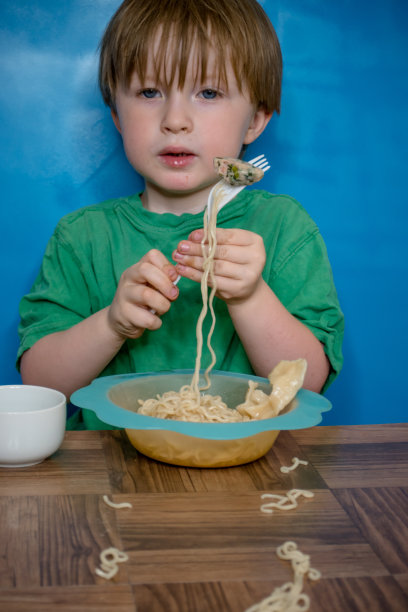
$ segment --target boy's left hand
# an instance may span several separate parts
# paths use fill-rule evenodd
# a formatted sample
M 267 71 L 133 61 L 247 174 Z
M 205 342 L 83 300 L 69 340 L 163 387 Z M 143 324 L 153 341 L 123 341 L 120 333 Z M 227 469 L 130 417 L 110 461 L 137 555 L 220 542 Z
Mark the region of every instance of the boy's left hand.
M 244 301 L 254 293 L 262 278 L 262 273 L 266 259 L 265 250 L 262 238 L 257 234 L 243 229 L 229 229 L 217 228 L 216 233 L 217 245 L 214 260 L 214 272 L 217 290 L 215 294 L 229 304 Z M 173 253 L 173 259 L 177 262 L 176 269 L 179 275 L 200 283 L 203 272 L 203 258 L 201 242 L 205 230 L 200 229 L 191 233 L 188 240 L 180 242 L 177 248 Z M 211 286 L 210 276 L 207 283 Z

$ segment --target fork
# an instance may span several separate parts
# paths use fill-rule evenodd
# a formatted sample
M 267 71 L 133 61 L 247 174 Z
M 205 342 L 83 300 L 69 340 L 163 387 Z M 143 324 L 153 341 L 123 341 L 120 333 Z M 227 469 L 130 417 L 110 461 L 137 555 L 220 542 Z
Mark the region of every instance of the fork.
M 218 212 L 242 190 L 248 185 L 231 185 L 223 179 L 220 179 L 213 187 L 209 195 L 207 205 L 207 210 L 208 220 L 210 217 L 212 208 L 215 197 L 215 194 L 220 195 L 220 201 L 218 205 Z M 262 154 L 247 162 L 252 165 L 263 170 L 264 173 L 270 169 L 269 163 L 265 155 Z
M 213 204 L 216 194 L 221 196 L 218 206 L 218 212 L 242 190 L 248 185 L 231 185 L 223 179 L 220 179 L 212 188 L 208 197 L 207 208 L 207 218 L 210 219 Z M 252 165 L 263 170 L 264 173 L 270 169 L 269 163 L 265 155 L 262 154 L 247 162 Z M 181 277 L 180 274 L 173 284 L 177 285 Z

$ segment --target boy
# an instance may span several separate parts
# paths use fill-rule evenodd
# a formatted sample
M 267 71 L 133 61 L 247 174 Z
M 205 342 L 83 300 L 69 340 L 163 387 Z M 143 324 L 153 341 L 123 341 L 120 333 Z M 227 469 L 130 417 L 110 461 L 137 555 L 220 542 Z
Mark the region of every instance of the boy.
M 22 299 L 19 354 L 23 383 L 54 387 L 68 395 L 100 375 L 194 367 L 196 345 L 195 326 L 202 302 L 199 285 L 202 272 L 202 217 L 210 190 L 218 178 L 213 168 L 213 157 L 236 157 L 264 131 L 274 111 L 279 112 L 282 63 L 279 43 L 270 21 L 256 0 L 125 0 L 110 22 L 101 43 L 99 80 L 102 93 L 122 138 L 128 161 L 146 179 L 144 193 L 87 207 L 66 216 L 57 227 L 49 243 L 39 275 L 30 294 Z M 343 323 L 324 243 L 315 224 L 297 202 L 286 196 L 275 196 L 259 190 L 244 190 L 218 214 L 215 271 L 217 289 L 215 307 L 217 322 L 212 343 L 217 356 L 216 369 L 267 375 L 281 359 L 307 358 L 308 368 L 304 386 L 317 392 L 326 387 L 340 370 Z M 84 411 L 85 427 L 105 427 L 92 413 Z M 173 284 L 179 274 L 181 279 L 177 287 Z

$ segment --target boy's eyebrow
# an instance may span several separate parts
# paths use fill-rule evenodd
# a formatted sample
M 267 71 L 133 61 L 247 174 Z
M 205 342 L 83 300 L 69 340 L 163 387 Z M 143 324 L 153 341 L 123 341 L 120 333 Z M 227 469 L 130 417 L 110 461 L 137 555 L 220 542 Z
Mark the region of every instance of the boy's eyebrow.
M 165 80 L 160 77 L 162 76 L 151 73 L 146 73 L 142 79 L 136 70 L 132 74 L 129 83 L 129 87 L 136 85 L 146 86 L 148 84 L 162 85 Z M 229 86 L 227 80 L 222 78 L 220 74 L 214 71 L 210 73 L 202 75 L 198 74 L 197 73 L 195 83 L 213 85 L 215 82 L 217 86 L 221 86 L 225 87 Z

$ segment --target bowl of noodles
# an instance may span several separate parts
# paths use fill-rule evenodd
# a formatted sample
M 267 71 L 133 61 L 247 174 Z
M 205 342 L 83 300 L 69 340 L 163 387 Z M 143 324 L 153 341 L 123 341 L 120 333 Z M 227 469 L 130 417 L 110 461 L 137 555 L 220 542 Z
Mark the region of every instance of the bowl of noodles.
M 173 370 L 167 371 L 102 377 L 74 393 L 71 400 L 77 406 L 91 410 L 105 423 L 125 430 L 128 438 L 137 451 L 153 459 L 174 465 L 206 468 L 234 466 L 254 461 L 265 455 L 272 447 L 280 431 L 307 428 L 318 424 L 322 419 L 322 413 L 331 409 L 331 402 L 322 396 L 299 387 L 299 380 L 294 380 L 293 371 L 286 377 L 275 377 L 275 384 L 269 378 L 230 372 L 212 370 L 209 407 L 215 402 L 213 409 L 207 410 L 210 416 L 204 422 L 191 398 L 191 382 L 194 370 Z M 273 389 L 280 402 L 279 413 L 271 417 L 270 396 Z M 201 402 L 208 395 L 201 390 L 205 385 L 203 372 L 200 371 L 199 385 Z M 183 405 L 182 390 L 186 391 L 184 409 L 174 409 L 174 404 Z M 229 407 L 225 416 L 222 405 Z

